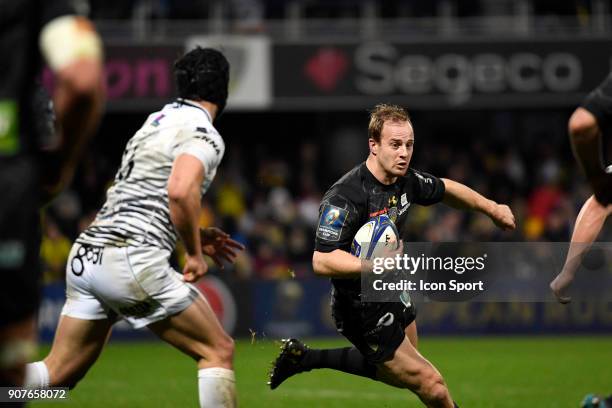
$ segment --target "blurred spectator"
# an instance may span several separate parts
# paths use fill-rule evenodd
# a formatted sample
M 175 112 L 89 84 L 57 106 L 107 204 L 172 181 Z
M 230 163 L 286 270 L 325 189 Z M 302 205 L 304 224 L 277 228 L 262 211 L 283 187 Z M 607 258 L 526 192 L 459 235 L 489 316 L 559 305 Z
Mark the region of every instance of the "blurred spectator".
M 244 197 L 243 193 L 237 184 L 232 183 L 224 179 L 216 191 L 217 200 L 216 205 L 219 217 L 230 217 L 234 219 L 238 219 L 245 213 L 246 209 L 245 197 Z

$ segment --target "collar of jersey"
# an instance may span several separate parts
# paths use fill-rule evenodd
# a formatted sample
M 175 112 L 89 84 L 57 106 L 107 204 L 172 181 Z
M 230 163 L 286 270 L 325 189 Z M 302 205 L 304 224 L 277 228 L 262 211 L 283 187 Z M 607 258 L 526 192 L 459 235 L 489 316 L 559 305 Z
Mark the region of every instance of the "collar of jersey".
M 206 109 L 201 106 L 196 102 L 191 100 L 179 98 L 177 98 L 177 102 L 181 104 L 187 105 L 193 107 L 202 111 L 205 113 L 211 123 L 212 123 L 212 118 L 210 114 Z
M 394 189 L 400 179 L 400 177 L 399 176 L 395 183 L 389 184 L 384 184 L 379 181 L 371 172 L 367 167 L 365 160 L 362 164 L 362 169 L 365 174 L 365 177 L 375 184 L 376 185 L 380 187 L 385 191 Z

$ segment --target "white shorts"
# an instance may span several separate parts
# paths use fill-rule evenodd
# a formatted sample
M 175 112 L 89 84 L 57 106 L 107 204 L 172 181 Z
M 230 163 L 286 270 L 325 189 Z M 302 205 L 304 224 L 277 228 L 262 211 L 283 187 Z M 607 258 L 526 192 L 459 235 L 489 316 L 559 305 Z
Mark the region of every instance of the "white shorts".
M 128 321 L 134 328 L 140 328 L 178 313 L 186 309 L 201 294 L 194 286 L 182 280 L 182 275 L 176 272 L 169 264 L 170 251 L 149 247 L 98 247 L 75 243 L 71 249 L 66 268 L 66 295 L 67 299 L 62 311 L 62 315 L 88 320 L 115 319 L 121 317 Z

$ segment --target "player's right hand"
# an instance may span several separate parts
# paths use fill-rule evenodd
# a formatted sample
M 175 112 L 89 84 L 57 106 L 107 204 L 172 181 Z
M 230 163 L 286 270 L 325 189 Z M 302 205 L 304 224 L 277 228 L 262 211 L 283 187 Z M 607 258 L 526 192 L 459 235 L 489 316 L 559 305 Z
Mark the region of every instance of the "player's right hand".
M 207 271 L 208 267 L 203 258 L 202 255 L 196 255 L 194 256 L 186 255 L 185 264 L 183 270 L 183 281 L 193 283 L 200 279 Z
M 404 249 L 404 241 L 400 239 L 397 243 L 396 249 L 391 246 L 387 247 L 387 249 L 383 250 L 384 257 L 388 257 L 395 258 L 397 254 L 398 255 L 402 256 Z
M 515 230 L 516 226 L 515 218 L 509 206 L 500 204 L 496 204 L 496 206 L 491 214 L 491 218 L 496 225 L 500 228 L 504 230 Z

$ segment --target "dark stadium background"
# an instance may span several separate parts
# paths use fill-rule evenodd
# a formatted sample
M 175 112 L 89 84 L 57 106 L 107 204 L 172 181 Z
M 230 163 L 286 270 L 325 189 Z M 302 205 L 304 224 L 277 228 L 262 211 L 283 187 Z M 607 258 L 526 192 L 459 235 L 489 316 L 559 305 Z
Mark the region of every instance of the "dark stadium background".
M 244 85 L 255 86 L 255 99 L 232 105 L 215 124 L 226 142 L 226 154 L 210 192 L 204 198 L 203 225 L 218 225 L 248 246 L 235 268 L 220 271 L 213 267 L 201 287 L 229 331 L 240 340 L 237 358 L 239 393 L 256 394 L 246 406 L 298 406 L 306 391 L 291 397 L 291 382 L 274 394 L 265 393 L 265 365 L 275 356 L 274 341 L 287 336 L 323 338 L 323 344 L 343 344 L 329 317 L 329 281 L 313 276 L 310 266 L 319 199 L 335 179 L 366 158 L 368 109 L 380 102 L 398 103 L 409 109 L 416 134 L 412 167 L 459 181 L 496 200 L 510 205 L 518 220 L 516 232 L 499 233 L 485 217 L 451 210 L 442 205 L 412 209 L 407 241 L 568 241 L 578 211 L 590 192 L 570 150 L 566 124 L 575 106 L 608 74 L 612 52 L 612 23 L 609 0 L 545 1 L 532 0 L 340 1 L 299 0 L 293 1 L 236 0 L 232 1 L 104 1 L 78 2 L 91 14 L 106 42 L 110 90 L 107 112 L 70 188 L 45 211 L 42 256 L 46 292 L 39 319 L 42 343 L 50 342 L 63 301 L 64 264 L 72 241 L 93 217 L 116 170 L 125 144 L 150 113 L 172 99 L 170 68 L 172 60 L 191 43 L 222 44 L 232 63 L 232 90 Z M 442 367 L 449 366 L 451 379 L 467 406 L 575 406 L 587 391 L 610 392 L 610 338 L 612 319 L 609 304 L 593 301 L 560 306 L 551 298 L 539 303 L 421 304 L 418 321 L 425 354 Z M 134 350 L 135 362 L 127 375 L 138 385 L 139 364 L 164 350 L 169 365 L 179 361 L 187 368 L 174 374 L 191 380 L 187 359 L 158 343 L 145 331 L 135 332 L 120 323 L 98 369 L 79 386 L 90 392 L 102 392 L 107 385 L 101 372 Z M 403 56 L 429 57 L 431 80 L 426 91 L 415 91 L 401 74 L 422 75 L 424 71 L 400 71 Z M 354 397 L 331 390 L 322 406 L 381 406 L 356 393 Z M 364 68 L 359 58 L 397 68 L 391 86 Z M 498 371 L 490 380 L 488 393 L 480 394 L 473 372 L 485 368 Z M 363 389 L 365 382 L 334 383 L 329 372 L 323 379 L 340 388 Z M 246 75 L 250 69 L 268 78 L 264 96 L 257 81 Z M 241 377 L 240 366 L 255 365 L 261 378 Z M 494 82 L 486 91 L 474 79 L 478 72 Z M 564 358 L 562 381 L 550 367 Z M 249 55 L 249 47 L 265 47 L 267 54 Z M 384 398 L 387 390 L 378 386 L 372 395 Z M 506 394 L 511 395 L 500 403 L 485 403 Z M 369 88 L 358 84 L 365 79 L 377 83 Z M 473 355 L 472 364 L 460 358 L 463 353 Z M 513 82 L 512 75 L 537 84 Z M 109 400 L 108 405 L 122 405 L 124 400 Z M 86 398 L 77 387 L 75 399 Z M 494 63 L 481 57 L 495 54 Z M 142 62 L 155 64 L 149 72 Z M 257 353 L 248 348 L 260 343 Z M 609 228 L 600 240 L 607 241 Z

